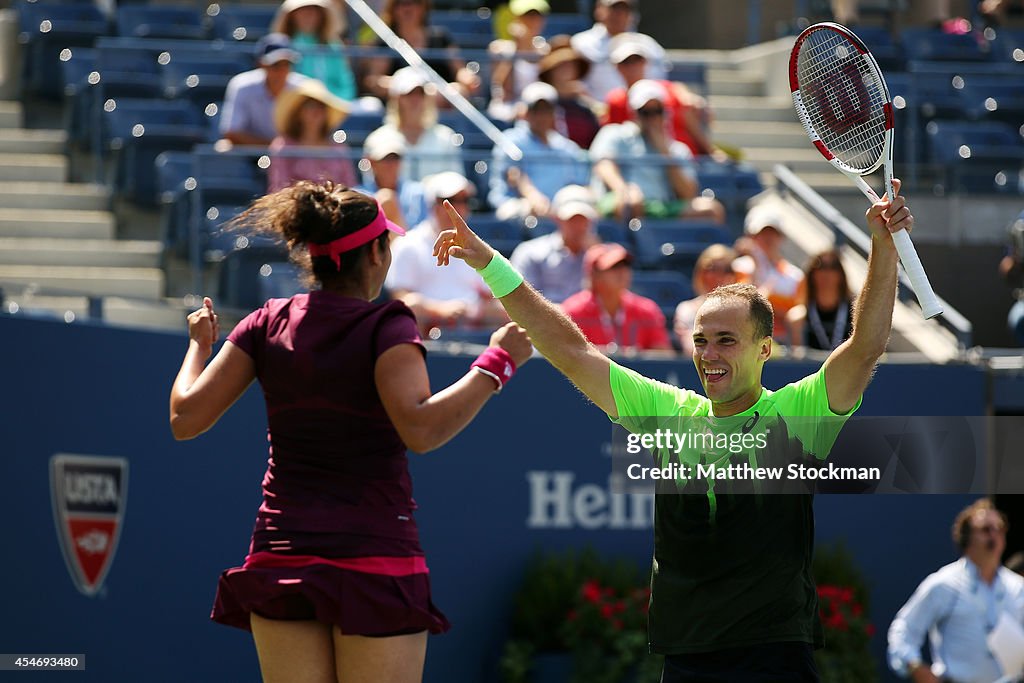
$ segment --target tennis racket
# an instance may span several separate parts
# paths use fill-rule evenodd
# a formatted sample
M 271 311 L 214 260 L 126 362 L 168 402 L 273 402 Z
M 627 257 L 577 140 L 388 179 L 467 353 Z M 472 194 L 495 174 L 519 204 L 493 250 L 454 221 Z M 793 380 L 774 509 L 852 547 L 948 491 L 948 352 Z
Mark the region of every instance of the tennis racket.
M 822 22 L 808 27 L 798 36 L 790 56 L 790 82 L 795 110 L 813 144 L 828 161 L 851 180 L 874 203 L 880 197 L 862 178 L 883 166 L 885 195 L 892 199 L 893 131 L 893 110 L 890 95 L 877 62 L 863 42 L 850 29 L 836 23 Z M 942 313 L 942 306 L 935 294 L 908 232 L 903 230 L 892 234 L 899 257 L 913 287 L 926 319 Z

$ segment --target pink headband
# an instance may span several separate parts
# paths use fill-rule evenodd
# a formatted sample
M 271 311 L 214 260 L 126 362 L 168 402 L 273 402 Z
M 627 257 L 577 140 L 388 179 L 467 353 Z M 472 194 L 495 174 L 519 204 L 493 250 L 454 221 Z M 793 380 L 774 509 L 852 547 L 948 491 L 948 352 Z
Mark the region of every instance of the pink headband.
M 308 244 L 308 250 L 311 257 L 328 256 L 333 260 L 337 268 L 340 269 L 340 255 L 366 244 L 388 230 L 401 236 L 406 234 L 406 230 L 400 226 L 388 220 L 381 205 L 377 201 L 378 214 L 368 225 L 354 232 L 325 244 Z

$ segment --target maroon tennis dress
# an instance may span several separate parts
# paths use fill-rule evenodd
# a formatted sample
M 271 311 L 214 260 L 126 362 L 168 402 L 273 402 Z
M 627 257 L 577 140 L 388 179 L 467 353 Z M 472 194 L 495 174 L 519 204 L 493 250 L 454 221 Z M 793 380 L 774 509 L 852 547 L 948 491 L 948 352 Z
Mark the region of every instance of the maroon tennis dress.
M 320 621 L 336 625 L 347 635 L 386 636 L 427 630 L 435 634 L 449 630 L 449 622 L 431 601 L 429 575 L 413 515 L 415 509 L 405 447 L 382 406 L 373 377 L 376 358 L 401 342 L 422 345 L 413 313 L 400 301 L 374 304 L 321 290 L 270 301 L 240 322 L 227 339 L 252 357 L 267 406 L 270 455 L 250 550 L 243 567 L 226 570 L 220 578 L 212 620 L 250 630 L 250 612 L 271 619 Z

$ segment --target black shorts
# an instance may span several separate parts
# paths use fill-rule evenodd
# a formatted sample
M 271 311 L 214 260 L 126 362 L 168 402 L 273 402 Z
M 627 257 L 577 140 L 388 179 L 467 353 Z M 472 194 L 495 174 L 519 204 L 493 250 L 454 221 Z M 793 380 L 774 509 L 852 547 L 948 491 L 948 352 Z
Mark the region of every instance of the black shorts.
M 766 644 L 699 654 L 666 655 L 661 683 L 818 683 L 819 679 L 814 661 L 812 645 L 798 642 L 783 642 Z

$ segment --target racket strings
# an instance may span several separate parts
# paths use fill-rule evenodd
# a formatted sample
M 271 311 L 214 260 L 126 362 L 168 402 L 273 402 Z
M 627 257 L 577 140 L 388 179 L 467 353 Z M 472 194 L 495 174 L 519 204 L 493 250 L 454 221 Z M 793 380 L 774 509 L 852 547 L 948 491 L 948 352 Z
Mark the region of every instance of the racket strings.
M 886 121 L 884 106 L 888 101 L 880 76 L 867 57 L 842 35 L 830 30 L 821 30 L 813 33 L 804 41 L 797 59 L 797 75 L 801 97 L 811 125 L 823 143 L 838 160 L 858 171 L 867 171 L 877 166 L 884 152 Z

